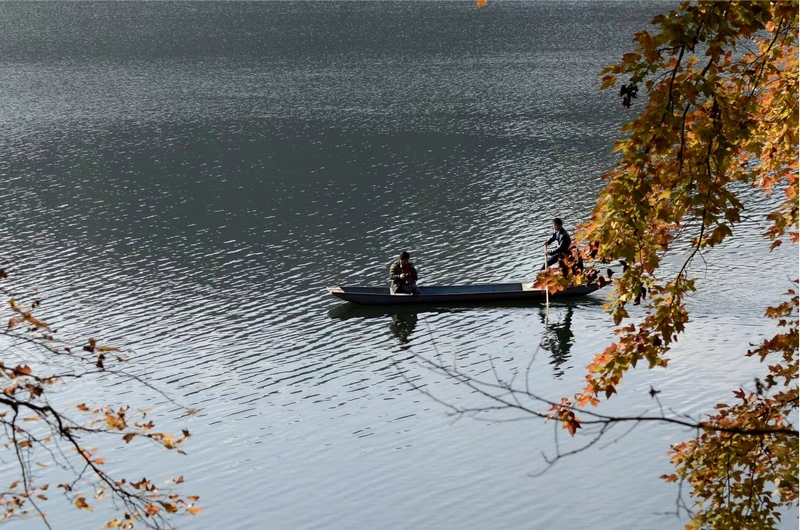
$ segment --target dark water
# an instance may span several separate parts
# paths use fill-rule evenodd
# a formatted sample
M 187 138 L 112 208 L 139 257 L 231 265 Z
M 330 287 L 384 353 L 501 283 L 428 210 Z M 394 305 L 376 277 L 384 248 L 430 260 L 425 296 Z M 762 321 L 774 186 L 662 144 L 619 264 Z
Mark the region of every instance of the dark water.
M 397 367 L 447 402 L 479 402 L 469 391 L 415 364 L 414 355 L 443 359 L 473 375 L 492 378 L 492 365 L 509 374 L 532 365 L 535 388 L 551 398 L 570 395 L 579 388 L 585 365 L 614 335 L 602 307 L 603 295 L 553 306 L 546 323 L 541 306 L 472 307 L 398 313 L 345 308 L 325 295 L 325 285 L 383 283 L 390 260 L 403 248 L 412 252 L 423 282 L 484 282 L 529 279 L 539 267 L 541 244 L 553 215 L 563 217 L 569 230 L 589 215 L 621 123 L 633 116 L 612 93 L 600 93 L 597 72 L 627 50 L 633 33 L 672 4 L 620 2 L 503 2 L 478 11 L 472 2 L 0 3 L 0 242 L 18 282 L 43 297 L 42 315 L 57 326 L 136 349 L 132 365 L 186 406 L 202 408 L 200 415 L 175 422 L 195 433 L 184 459 L 135 446 L 107 455 L 120 472 L 185 475 L 189 492 L 202 495 L 203 515 L 178 521 L 180 528 L 523 528 L 680 528 L 684 521 L 662 513 L 674 510 L 677 491 L 656 478 L 668 470 L 667 446 L 691 434 L 668 429 L 641 428 L 619 442 L 571 458 L 537 479 L 528 475 L 542 467 L 541 453 L 554 447 L 551 426 L 486 418 L 453 420 L 442 406 L 409 388 Z M 668 372 L 636 373 L 608 411 L 641 411 L 654 408 L 646 392 L 652 384 L 678 412 L 700 413 L 752 380 L 756 367 L 738 357 L 769 328 L 760 318 L 766 305 L 796 277 L 797 255 L 791 248 L 753 258 L 770 201 L 748 192 L 750 216 L 737 234 L 741 239 L 714 252 L 698 270 L 703 292 L 691 301 L 697 315 Z M 131 383 L 98 381 L 64 393 L 63 402 L 128 400 L 157 407 L 163 422 L 172 422 L 178 411 Z M 56 527 L 101 526 L 101 516 L 50 510 Z

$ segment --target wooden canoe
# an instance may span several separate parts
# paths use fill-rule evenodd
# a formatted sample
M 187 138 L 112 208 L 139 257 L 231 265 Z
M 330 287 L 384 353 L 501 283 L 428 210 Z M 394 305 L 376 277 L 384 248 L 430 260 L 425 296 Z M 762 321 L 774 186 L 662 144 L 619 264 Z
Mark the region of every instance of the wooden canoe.
M 483 284 L 448 286 L 441 285 L 419 286 L 420 294 L 415 295 L 403 294 L 391 294 L 389 287 L 347 286 L 335 286 L 327 288 L 331 295 L 355 304 L 370 305 L 413 305 L 517 301 L 545 301 L 545 290 L 531 288 L 529 283 L 504 283 L 502 284 Z M 590 285 L 574 286 L 550 295 L 550 299 L 557 299 L 584 296 L 593 292 L 600 287 L 596 284 Z

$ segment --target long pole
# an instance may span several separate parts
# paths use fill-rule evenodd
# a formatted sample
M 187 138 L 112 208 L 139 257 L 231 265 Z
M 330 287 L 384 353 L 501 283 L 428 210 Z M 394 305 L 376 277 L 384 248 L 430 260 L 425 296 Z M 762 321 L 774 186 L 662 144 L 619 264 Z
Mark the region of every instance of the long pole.
M 544 246 L 544 260 L 545 270 L 546 274 L 549 274 L 548 256 L 547 251 L 547 243 Z M 546 284 L 545 286 L 546 302 L 546 321 L 549 314 L 549 290 Z

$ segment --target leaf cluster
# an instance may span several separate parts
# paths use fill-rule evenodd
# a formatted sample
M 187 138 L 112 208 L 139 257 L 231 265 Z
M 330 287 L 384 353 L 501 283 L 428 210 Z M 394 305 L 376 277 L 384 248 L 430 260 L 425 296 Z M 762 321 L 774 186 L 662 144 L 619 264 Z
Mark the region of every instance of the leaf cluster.
M 777 207 L 766 216 L 765 250 L 773 250 L 784 242 L 798 243 L 798 2 L 683 2 L 678 9 L 653 19 L 653 29 L 634 35 L 635 50 L 601 72 L 604 90 L 622 82 L 623 105 L 631 106 L 631 91 L 642 87 L 647 99 L 639 115 L 622 128 L 627 135 L 614 146 L 620 159 L 604 177 L 607 182 L 589 221 L 580 227 L 579 237 L 596 245 L 598 259 L 624 261 L 624 271 L 615 281 L 608 308 L 617 327 L 617 339 L 592 360 L 585 389 L 574 397 L 578 406 L 597 405 L 601 396 L 611 397 L 627 371 L 643 361 L 651 368 L 668 366 L 668 352 L 690 321 L 685 299 L 698 288 L 691 267 L 696 258 L 706 260 L 713 248 L 733 237 L 739 224 L 747 217 L 743 186 L 781 195 Z M 772 527 L 782 507 L 797 505 L 797 435 L 770 431 L 787 428 L 791 434 L 798 404 L 797 365 L 797 295 L 790 291 L 791 299 L 767 310 L 766 315 L 785 329 L 748 352 L 766 364 L 766 376 L 756 382 L 756 392 L 734 391 L 734 405 L 720 404 L 694 440 L 673 446 L 672 457 L 677 472 L 667 479 L 688 481 L 696 501 L 692 527 Z M 663 273 L 662 261 L 668 252 L 685 255 L 677 273 Z M 644 317 L 631 323 L 627 305 L 642 303 Z
M 83 403 L 60 410 L 51 405 L 49 397 L 54 390 L 66 388 L 78 379 L 89 377 L 124 377 L 148 386 L 146 381 L 125 371 L 121 366 L 126 360 L 119 349 L 90 338 L 81 346 L 70 346 L 54 337 L 56 332 L 46 323 L 33 315 L 33 309 L 40 305 L 37 300 L 25 307 L 12 297 L 8 304 L 8 327 L 1 332 L 6 345 L 5 360 L 0 358 L 0 380 L 2 387 L 0 398 L 0 435 L 3 439 L 2 449 L 8 451 L 20 470 L 18 478 L 0 490 L 0 520 L 37 514 L 49 526 L 41 504 L 49 500 L 50 484 L 43 480 L 42 471 L 53 466 L 69 473 L 71 480 L 58 484 L 57 490 L 76 508 L 91 511 L 104 498 L 112 498 L 122 515 L 107 523 L 107 527 L 132 528 L 137 522 L 153 528 L 170 525 L 165 516 L 179 512 L 198 514 L 197 496 L 184 497 L 168 488 L 159 489 L 147 477 L 134 481 L 114 476 L 105 469 L 106 459 L 98 454 L 98 448 L 87 445 L 87 441 L 111 437 L 130 443 L 135 437 L 145 439 L 159 446 L 186 454 L 179 448 L 191 435 L 186 429 L 179 436 L 157 431 L 154 422 L 147 417 L 149 410 L 132 410 L 129 406 L 89 405 Z M 8 362 L 9 359 L 30 359 L 29 363 Z M 174 484 L 184 482 L 181 476 Z
M 609 268 L 604 276 L 597 267 L 602 263 L 597 262 L 597 248 L 596 244 L 590 244 L 581 249 L 574 243 L 570 248 L 569 253 L 559 256 L 556 269 L 548 268 L 538 273 L 535 281 L 531 284 L 531 288 L 542 289 L 547 289 L 550 294 L 554 294 L 571 286 L 590 285 L 598 284 L 601 288 L 611 283 L 614 272 Z

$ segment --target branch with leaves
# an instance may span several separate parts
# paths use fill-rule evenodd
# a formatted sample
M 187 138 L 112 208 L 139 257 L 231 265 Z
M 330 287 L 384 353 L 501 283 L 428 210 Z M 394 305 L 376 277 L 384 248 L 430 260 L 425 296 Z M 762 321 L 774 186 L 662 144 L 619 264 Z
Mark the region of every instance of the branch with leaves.
M 554 432 L 553 454 L 541 453 L 546 466 L 532 475 L 540 476 L 561 460 L 596 446 L 617 443 L 640 425 L 657 423 L 695 432 L 692 440 L 671 446 L 670 454 L 677 471 L 660 478 L 680 485 L 676 501 L 676 516 L 683 512 L 692 519 L 691 528 L 719 527 L 719 513 L 687 505 L 681 493 L 687 482 L 692 486 L 691 494 L 716 492 L 736 501 L 723 516 L 736 527 L 773 527 L 781 508 L 796 499 L 797 478 L 792 456 L 772 454 L 770 447 L 792 452 L 800 436 L 796 427 L 786 419 L 796 405 L 790 402 L 797 396 L 766 396 L 764 383 L 757 379 L 754 393 L 739 387 L 734 393 L 738 401 L 735 405 L 717 404 L 717 413 L 705 418 L 676 412 L 663 406 L 658 396 L 661 391 L 651 388 L 649 394 L 658 407 L 633 416 L 604 414 L 593 409 L 586 409 L 566 398 L 556 401 L 536 392 L 532 367 L 539 350 L 544 348 L 540 342 L 522 377 L 515 371 L 511 377 L 502 377 L 491 357 L 491 379 L 480 379 L 460 371 L 457 367 L 443 362 L 435 344 L 436 360 L 418 354 L 414 356 L 424 368 L 457 382 L 488 403 L 467 406 L 442 399 L 416 378 L 410 377 L 408 367 L 399 362 L 394 365 L 407 385 L 448 409 L 450 415 L 498 422 L 537 419 L 553 422 L 573 436 L 579 435 L 584 441 L 575 449 L 562 450 L 557 428 Z M 755 502 L 761 512 L 752 512 L 754 486 L 773 493 Z M 768 414 L 775 411 L 772 401 L 777 399 L 786 406 L 785 414 L 769 419 Z M 731 454 L 720 454 L 717 443 L 721 443 Z M 741 448 L 743 442 L 754 454 L 745 451 L 743 459 Z M 741 421 L 742 414 L 751 416 L 750 421 Z M 619 428 L 626 425 L 627 429 L 619 434 Z
M 91 511 L 104 498 L 111 498 L 120 516 L 107 522 L 106 528 L 132 528 L 138 523 L 150 528 L 170 527 L 169 515 L 184 512 L 194 515 L 200 511 L 196 496 L 183 496 L 167 488 L 161 489 L 146 478 L 134 480 L 114 476 L 104 469 L 105 459 L 95 447 L 87 446 L 87 442 L 111 437 L 129 443 L 135 438 L 145 439 L 158 446 L 184 454 L 180 447 L 191 435 L 186 429 L 178 436 L 156 431 L 154 422 L 147 418 L 148 410 L 133 410 L 128 406 L 103 405 L 90 407 L 83 403 L 72 406 L 72 411 L 56 409 L 48 399 L 55 389 L 85 377 L 119 378 L 130 380 L 157 392 L 171 403 L 178 404 L 137 375 L 125 371 L 122 366 L 126 359 L 121 351 L 90 338 L 83 345 L 71 346 L 55 338 L 55 331 L 32 312 L 40 305 L 35 299 L 27 308 L 12 298 L 8 302 L 7 328 L 0 333 L 0 340 L 4 345 L 4 357 L 0 361 L 0 381 L 4 382 L 0 402 L 0 431 L 6 440 L 4 445 L 20 468 L 18 478 L 0 490 L 1 519 L 38 515 L 46 527 L 50 527 L 43 507 L 52 485 L 42 481 L 37 469 L 57 467 L 72 477 L 56 487 L 71 504 L 79 509 Z M 169 481 L 176 486 L 183 482 L 183 476 Z M 4 271 L 0 271 L 0 279 L 9 277 Z M 184 410 L 191 415 L 196 411 Z
M 679 9 L 653 19 L 654 32 L 643 31 L 635 35 L 636 50 L 624 55 L 621 62 L 602 71 L 602 88 L 611 88 L 621 77 L 626 86 L 643 85 L 648 99 L 640 115 L 622 129 L 629 136 L 615 145 L 621 159 L 604 177 L 607 182 L 590 221 L 581 227 L 580 237 L 597 245 L 599 258 L 624 260 L 628 265 L 615 282 L 608 308 L 618 328 L 618 339 L 590 363 L 586 388 L 574 397 L 578 405 L 598 405 L 601 397 L 613 396 L 626 371 L 645 360 L 650 368 L 667 367 L 669 350 L 682 333 L 690 317 L 684 299 L 698 288 L 690 266 L 698 255 L 706 260 L 711 249 L 732 237 L 747 205 L 740 191 L 744 185 L 784 195 L 777 208 L 767 215 L 766 251 L 798 238 L 798 2 L 683 2 Z M 734 390 L 735 404 L 721 404 L 703 423 L 703 433 L 692 441 L 673 446 L 671 455 L 677 471 L 665 479 L 688 481 L 697 509 L 690 527 L 773 527 L 784 507 L 798 506 L 797 440 L 765 433 L 793 431 L 798 405 L 798 300 L 795 290 L 788 291 L 788 300 L 766 310 L 766 317 L 774 319 L 782 330 L 747 353 L 760 358 L 767 372 L 755 391 Z M 671 276 L 661 273 L 661 259 L 667 252 L 688 245 L 689 251 L 677 274 Z M 645 291 L 643 319 L 631 323 L 626 305 Z
M 638 116 L 622 127 L 625 138 L 616 143 L 617 164 L 603 176 L 606 183 L 589 220 L 580 226 L 575 241 L 588 245 L 581 257 L 604 263 L 620 260 L 624 270 L 611 281 L 613 289 L 606 307 L 616 327 L 617 338 L 589 363 L 585 387 L 572 397 L 553 402 L 524 389 L 500 382 L 481 382 L 441 366 L 434 366 L 491 401 L 491 405 L 468 410 L 447 405 L 455 414 L 480 414 L 488 411 L 515 410 L 526 415 L 558 421 L 571 436 L 588 426 L 595 427 L 590 445 L 597 442 L 614 424 L 657 420 L 695 429 L 694 440 L 673 445 L 670 454 L 676 472 L 661 478 L 688 486 L 695 505 L 685 508 L 692 518 L 687 528 L 773 528 L 784 510 L 798 506 L 798 296 L 795 287 L 764 314 L 779 327 L 775 335 L 751 347 L 746 355 L 760 358 L 764 371 L 753 391 L 733 390 L 733 404 L 721 403 L 705 419 L 665 416 L 606 417 L 593 409 L 615 394 L 627 371 L 647 363 L 648 368 L 668 368 L 668 354 L 691 320 L 685 299 L 698 289 L 694 260 L 710 261 L 713 249 L 731 239 L 745 216 L 748 187 L 777 196 L 775 208 L 765 216 L 764 254 L 785 243 L 798 244 L 798 143 L 799 94 L 798 71 L 798 1 L 742 2 L 700 0 L 681 3 L 678 9 L 652 19 L 652 29 L 634 34 L 635 49 L 623 55 L 621 62 L 602 70 L 602 90 L 619 84 L 623 107 L 632 109 L 645 102 Z M 535 286 L 554 291 L 598 273 L 591 267 L 584 272 L 572 270 L 568 259 L 557 270 L 540 273 Z M 661 265 L 668 254 L 684 254 L 676 272 Z M 640 305 L 641 317 L 631 318 L 628 305 Z M 544 413 L 526 402 L 550 406 Z

